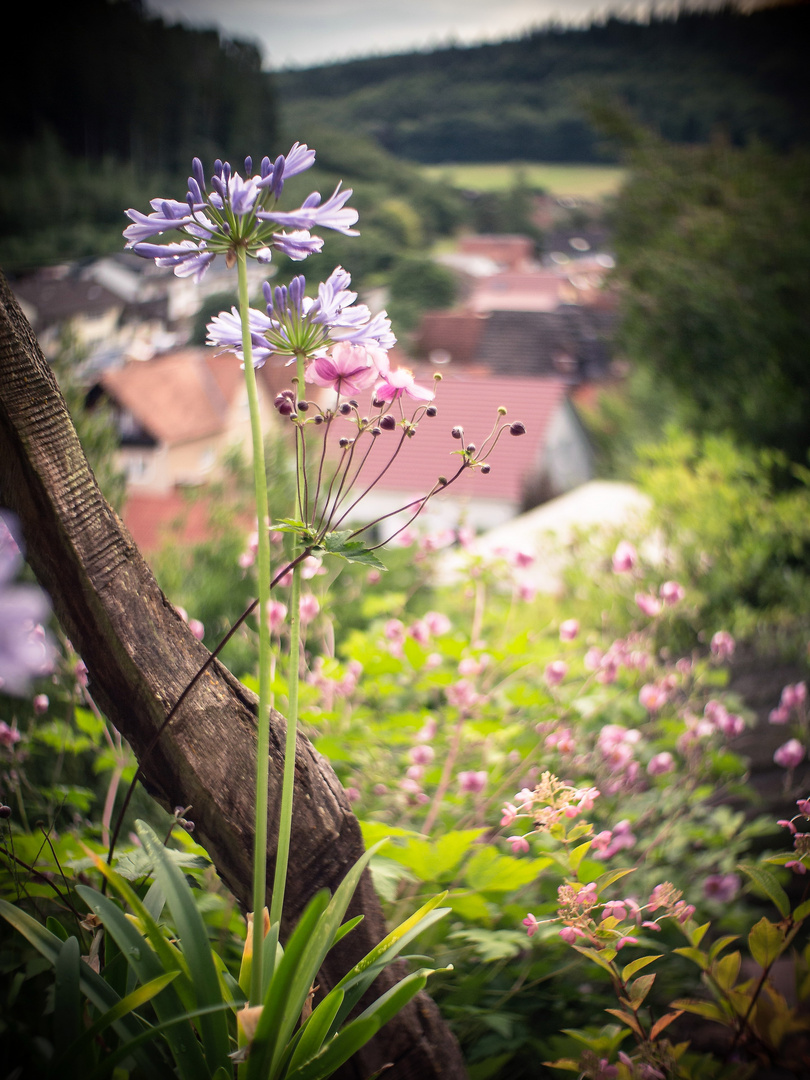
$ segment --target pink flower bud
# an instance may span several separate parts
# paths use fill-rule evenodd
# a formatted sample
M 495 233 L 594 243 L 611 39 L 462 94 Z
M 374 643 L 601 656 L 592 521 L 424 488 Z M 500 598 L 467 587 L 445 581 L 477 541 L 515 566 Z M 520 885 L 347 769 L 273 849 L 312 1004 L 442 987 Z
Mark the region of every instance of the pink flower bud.
M 685 591 L 683 587 L 680 583 L 673 581 L 667 581 L 662 584 L 659 591 L 659 595 L 664 603 L 669 606 L 676 604 L 682 600 L 685 595 Z
M 513 854 L 526 853 L 530 850 L 528 840 L 523 836 L 512 836 L 507 838 L 507 840 L 511 845 Z
M 49 699 L 47 695 L 43 694 L 38 694 L 33 699 L 32 705 L 36 715 L 41 715 L 48 711 L 49 705 Z
M 720 660 L 724 660 L 729 658 L 733 655 L 735 648 L 735 640 L 727 631 L 719 631 L 713 635 L 710 645 L 712 654 Z
M 805 749 L 797 738 L 793 738 L 778 748 L 774 754 L 774 762 L 784 768 L 791 769 L 799 765 L 805 756 Z
M 189 629 L 194 637 L 198 640 L 203 640 L 205 633 L 204 624 L 199 619 L 190 619 L 188 623 Z
M 483 791 L 487 782 L 487 772 L 482 770 L 480 771 L 463 771 L 458 774 L 458 778 L 460 790 L 464 792 L 479 793 Z
M 560 684 L 566 676 L 568 670 L 568 666 L 564 661 L 558 660 L 547 664 L 545 671 L 545 679 L 548 685 L 552 687 Z
M 287 615 L 287 607 L 279 601 L 269 600 L 266 606 L 266 615 L 269 628 L 271 633 L 277 633 L 280 628 L 283 624 Z
M 653 757 L 648 764 L 647 769 L 649 775 L 654 776 L 663 775 L 672 771 L 675 763 L 672 754 L 666 751 L 663 751 Z
M 312 594 L 307 593 L 300 597 L 299 609 L 300 619 L 301 623 L 305 625 L 312 621 L 317 615 L 320 609 L 319 603 L 316 597 Z
M 568 944 L 572 945 L 581 937 L 585 936 L 583 931 L 576 927 L 571 926 L 567 926 L 559 931 L 559 936 Z
M 573 618 L 564 621 L 560 626 L 559 634 L 562 641 L 572 641 L 578 636 L 580 628 L 579 620 Z
M 626 573 L 633 569 L 637 561 L 637 552 L 633 545 L 623 539 L 618 545 L 613 556 L 612 564 L 614 572 L 619 573 Z
M 644 614 L 650 617 L 655 617 L 660 613 L 662 605 L 660 600 L 656 596 L 649 594 L 635 593 L 635 601 L 640 611 Z
M 537 930 L 539 924 L 538 920 L 530 913 L 522 920 L 522 924 L 527 928 L 527 936 L 531 938 Z

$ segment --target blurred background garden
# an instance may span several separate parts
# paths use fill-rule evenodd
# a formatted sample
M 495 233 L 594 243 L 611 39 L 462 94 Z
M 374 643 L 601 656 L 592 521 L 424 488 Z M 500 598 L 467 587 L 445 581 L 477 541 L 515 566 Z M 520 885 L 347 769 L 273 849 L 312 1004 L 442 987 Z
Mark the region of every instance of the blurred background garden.
M 353 187 L 360 237 L 335 236 L 305 270 L 314 282 L 342 264 L 371 310 L 388 310 L 398 341 L 393 354 L 424 382 L 441 373 L 430 431 L 416 433 L 411 464 L 378 485 L 372 516 L 387 513 L 450 469 L 454 425 L 482 443 L 481 402 L 526 425 L 525 440 L 501 439 L 489 473 L 432 501 L 430 511 L 377 552 L 387 571 L 308 560 L 301 696 L 303 730 L 336 771 L 369 843 L 392 837 L 372 864 L 374 883 L 392 922 L 443 889 L 451 913 L 419 939 L 418 951 L 453 969 L 428 984 L 476 1079 L 545 1077 L 803 1077 L 810 1073 L 810 956 L 804 830 L 810 817 L 806 685 L 810 631 L 810 82 L 807 3 L 671 8 L 535 27 L 503 41 L 438 47 L 273 71 L 256 43 L 163 19 L 137 0 L 86 0 L 54 10 L 41 33 L 23 9 L 10 16 L 36 45 L 36 75 L 8 95 L 1 120 L 0 266 L 52 366 L 99 484 L 151 564 L 162 590 L 212 650 L 256 597 L 255 535 L 237 362 L 205 346 L 207 322 L 238 301 L 231 278 L 211 273 L 200 290 L 123 250 L 124 210 L 184 194 L 190 161 L 275 156 L 299 139 L 318 151 L 311 187 Z M 137 761 L 95 703 L 83 661 L 55 622 L 53 671 L 0 698 L 0 894 L 98 961 L 99 932 L 75 890 L 95 877 L 92 853 L 105 856 Z M 133 828 L 138 817 L 169 838 L 225 968 L 237 973 L 245 919 L 193 833 L 194 808 L 162 808 L 138 785 L 124 820 L 114 865 L 139 890 L 148 867 Z M 2 1077 L 49 1076 L 57 1008 L 49 962 L 5 922 L 0 929 Z M 267 437 L 270 506 L 292 506 L 296 463 L 278 417 Z M 256 689 L 257 632 L 248 619 L 227 642 L 221 659 L 246 686 Z M 261 281 L 287 285 L 300 268 L 277 256 L 251 278 L 252 301 L 262 308 Z M 598 888 L 601 912 L 565 916 L 560 887 Z M 289 383 L 289 371 L 267 364 L 259 381 L 268 404 Z M 552 819 L 547 772 L 578 794 Z M 632 960 L 656 953 L 655 982 L 632 988 Z M 284 566 L 283 536 L 274 535 L 274 568 Z M 279 654 L 288 646 L 283 617 L 274 628 Z M 655 908 L 664 881 L 680 895 Z M 284 713 L 286 684 L 278 678 L 275 705 Z

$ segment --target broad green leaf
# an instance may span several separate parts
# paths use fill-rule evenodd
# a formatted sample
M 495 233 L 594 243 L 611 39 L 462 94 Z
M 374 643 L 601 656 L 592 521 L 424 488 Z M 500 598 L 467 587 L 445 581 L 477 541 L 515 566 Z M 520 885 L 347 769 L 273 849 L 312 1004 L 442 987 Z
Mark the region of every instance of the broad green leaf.
M 711 973 L 718 985 L 724 990 L 728 990 L 734 987 L 740 972 L 741 962 L 741 955 L 739 951 L 727 955 L 712 963 Z
M 708 922 L 696 927 L 692 928 L 689 934 L 689 939 L 694 947 L 697 948 L 711 924 Z
M 220 1005 L 223 1000 L 218 976 L 204 922 L 195 902 L 192 892 L 179 868 L 166 855 L 166 849 L 146 823 L 138 821 L 136 825 L 137 833 L 153 862 L 154 875 L 162 884 L 194 987 L 198 1006 L 204 1007 Z M 210 1072 L 221 1066 L 232 1073 L 232 1065 L 228 1056 L 230 1049 L 227 1022 L 224 1013 L 217 1012 L 200 1017 L 199 1028 Z
M 637 1007 L 644 1001 L 656 978 L 656 974 L 652 973 L 651 974 L 640 976 L 628 985 L 629 998 L 633 1006 Z
M 696 999 L 680 999 L 670 1003 L 672 1008 L 702 1016 L 708 1019 L 714 1020 L 723 1023 L 728 1023 L 729 1018 L 725 1011 L 717 1004 L 713 1002 L 694 1000 Z
M 661 957 L 664 954 L 659 954 L 639 958 L 629 963 L 622 969 L 621 976 L 623 981 L 626 982 L 631 978 L 639 971 Z
M 592 841 L 588 840 L 570 851 L 569 856 L 570 864 L 572 871 L 576 872 L 582 860 L 589 850 L 591 846 Z
M 612 974 L 614 973 L 612 965 L 600 952 L 590 947 L 574 945 L 573 948 L 580 953 L 590 959 L 602 968 Z
M 718 939 L 711 947 L 708 954 L 710 960 L 714 960 L 722 951 L 735 941 L 738 940 L 739 935 L 728 935 Z
M 752 880 L 773 902 L 782 917 L 787 918 L 790 913 L 790 902 L 787 895 L 774 874 L 767 867 L 751 864 L 740 864 L 738 868 L 748 875 Z
M 681 955 L 691 960 L 695 963 L 703 970 L 707 970 L 709 966 L 708 958 L 704 952 L 697 948 L 687 947 L 680 947 L 673 950 L 674 953 Z
M 598 893 L 601 895 L 602 891 L 618 880 L 634 872 L 635 868 L 617 868 L 601 874 L 595 879 Z
M 797 907 L 793 912 L 793 918 L 794 922 L 799 922 L 806 918 L 810 913 L 810 900 L 807 900 L 797 906 Z
M 364 1020 L 355 1020 L 340 1031 L 316 1057 L 286 1076 L 284 1080 L 323 1080 L 333 1075 L 336 1070 L 362 1048 L 378 1032 L 380 1024 L 376 1018 Z
M 748 937 L 748 943 L 752 958 L 763 968 L 769 967 L 779 956 L 783 950 L 785 939 L 785 935 L 779 927 L 764 917 L 751 930 Z
M 326 534 L 318 547 L 327 553 L 344 559 L 350 562 L 354 562 L 382 570 L 388 570 L 385 565 L 363 541 L 351 539 L 352 534 L 350 530 Z
M 541 871 L 547 868 L 552 862 L 551 858 L 524 859 L 502 854 L 493 847 L 487 846 L 471 857 L 464 870 L 463 877 L 464 883 L 474 890 L 485 893 L 490 892 L 508 892 L 515 891 L 535 880 Z

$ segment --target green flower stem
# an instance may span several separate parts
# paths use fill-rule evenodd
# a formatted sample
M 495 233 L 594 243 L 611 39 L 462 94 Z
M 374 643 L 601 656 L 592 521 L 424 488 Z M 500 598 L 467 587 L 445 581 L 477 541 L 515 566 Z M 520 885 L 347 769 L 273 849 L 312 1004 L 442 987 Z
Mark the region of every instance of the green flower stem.
M 289 612 L 290 626 L 290 643 L 288 685 L 287 728 L 285 743 L 284 765 L 274 879 L 270 911 L 270 925 L 280 923 L 282 916 L 289 858 L 293 803 L 300 669 L 300 619 L 301 563 L 293 567 Z M 299 455 L 298 497 L 299 501 L 299 510 L 303 515 L 304 465 Z M 304 389 L 304 357 L 299 353 L 297 357 L 298 394 Z M 293 550 L 293 559 L 299 554 L 297 543 Z
M 246 256 L 245 248 L 240 247 L 237 252 L 238 280 L 245 376 L 251 425 L 258 542 L 257 556 L 258 578 L 259 676 L 259 713 L 258 718 L 253 877 L 254 926 L 262 927 L 262 913 L 266 904 L 269 762 L 271 691 L 271 642 L 266 617 L 267 604 L 270 598 L 270 546 L 268 526 L 269 512 L 263 438 L 249 324 L 249 301 Z M 262 941 L 256 941 L 254 949 L 250 990 L 250 1005 L 259 1005 L 262 1000 Z

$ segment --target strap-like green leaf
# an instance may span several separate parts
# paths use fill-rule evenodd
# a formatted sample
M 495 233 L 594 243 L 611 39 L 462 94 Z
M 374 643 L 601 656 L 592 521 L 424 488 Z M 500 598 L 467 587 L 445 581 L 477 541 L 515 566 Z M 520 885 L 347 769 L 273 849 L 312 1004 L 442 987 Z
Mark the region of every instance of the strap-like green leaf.
M 53 1018 L 54 1044 L 57 1048 L 70 1044 L 80 1027 L 82 996 L 80 985 L 80 946 L 77 937 L 70 937 L 62 944 L 55 966 L 54 1014 Z
M 288 1073 L 309 1061 L 320 1052 L 332 1026 L 336 1015 L 343 1001 L 344 995 L 342 990 L 335 988 L 327 995 L 313 1011 L 303 1027 L 301 1037 L 288 1066 Z
M 204 922 L 195 902 L 192 892 L 179 868 L 167 857 L 163 846 L 153 831 L 144 822 L 136 822 L 136 829 L 145 849 L 153 862 L 154 876 L 162 885 L 194 987 L 198 1006 L 216 1006 L 223 1000 L 218 976 L 211 952 L 211 948 Z M 233 1068 L 229 1056 L 229 1037 L 226 1017 L 222 1011 L 202 1016 L 198 1025 L 205 1049 L 207 1063 L 211 1072 L 222 1066 L 233 1075 Z
M 104 925 L 105 929 L 115 940 L 128 963 L 142 983 L 152 980 L 164 973 L 160 960 L 142 936 L 113 901 L 87 886 L 78 885 L 76 891 Z M 207 1067 L 202 1051 L 190 1024 L 184 1028 L 172 1028 L 166 1036 L 181 1075 L 186 1080 L 196 1080 L 200 1077 L 208 1078 L 212 1070 Z M 169 985 L 153 999 L 153 1006 L 160 1020 L 172 1019 L 184 1015 L 185 1010 L 173 987 Z
M 0 899 L 0 915 L 24 936 L 51 964 L 55 965 L 63 942 L 25 912 L 4 900 Z M 113 1022 L 113 1028 L 125 1044 L 133 1046 L 132 1053 L 150 1078 L 170 1078 L 175 1075 L 167 1066 L 155 1047 L 135 1041 L 144 1033 L 142 1025 L 130 1015 Z M 83 993 L 96 1008 L 106 1011 L 114 1007 L 121 999 L 104 979 L 85 963 L 81 963 L 79 973 L 80 985 Z
M 61 1075 L 76 1059 L 80 1059 L 85 1050 L 93 1044 L 99 1036 L 117 1021 L 149 1001 L 178 976 L 179 972 L 173 971 L 161 975 L 136 989 L 109 1009 L 78 1037 L 74 1039 L 52 1064 L 53 1075 Z

